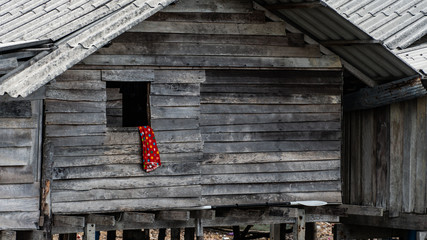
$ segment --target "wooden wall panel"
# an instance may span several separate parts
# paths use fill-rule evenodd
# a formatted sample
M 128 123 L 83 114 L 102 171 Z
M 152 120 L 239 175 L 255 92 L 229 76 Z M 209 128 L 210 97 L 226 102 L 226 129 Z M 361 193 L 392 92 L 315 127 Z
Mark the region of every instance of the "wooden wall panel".
M 284 201 L 302 199 L 314 192 L 318 194 L 317 198 L 338 201 L 342 199 L 331 197 L 340 195 L 340 158 L 341 140 L 340 125 L 341 117 L 339 100 L 334 103 L 324 98 L 324 103 L 318 100 L 324 95 L 340 97 L 340 75 L 333 72 L 313 72 L 307 73 L 292 71 L 213 71 L 207 71 L 207 81 L 202 84 L 201 93 L 202 102 L 200 123 L 204 142 L 202 172 L 202 192 L 203 200 L 212 205 L 233 204 L 244 202 L 248 203 L 268 198 L 272 201 Z M 226 97 L 235 96 L 236 92 L 240 94 L 251 94 L 250 101 L 229 102 L 217 102 L 217 96 Z M 299 101 L 283 100 L 300 93 L 293 91 L 294 83 L 303 88 L 307 97 L 303 105 Z M 316 90 L 308 91 L 308 87 L 322 83 L 322 93 Z M 276 101 L 264 102 L 263 98 L 269 93 Z M 319 81 L 324 77 L 326 83 Z M 339 194 L 322 194 L 327 192 Z M 282 194 L 276 195 L 279 190 Z

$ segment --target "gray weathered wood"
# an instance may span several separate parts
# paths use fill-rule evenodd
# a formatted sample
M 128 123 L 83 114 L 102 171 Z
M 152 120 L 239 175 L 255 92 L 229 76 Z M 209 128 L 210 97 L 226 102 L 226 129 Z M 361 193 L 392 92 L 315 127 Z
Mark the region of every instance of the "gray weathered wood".
M 236 35 L 234 34 L 243 35 L 263 35 L 286 36 L 285 23 L 281 22 L 268 22 L 260 24 L 246 24 L 224 23 L 204 23 L 182 22 L 171 22 L 163 21 L 159 22 L 155 21 L 144 21 L 131 29 L 127 32 L 141 32 L 148 33 L 153 32 L 158 33 L 162 33 L 199 34 L 225 34 Z
M 16 231 L 1 231 L 0 234 L 0 240 L 16 240 Z
M 0 145 L 2 148 L 9 147 L 28 147 L 33 146 L 31 142 L 32 138 L 31 133 L 32 135 L 33 130 L 29 129 L 0 129 Z
M 373 195 L 376 191 L 375 187 L 376 185 L 374 176 L 375 176 L 374 168 L 375 156 L 375 152 L 376 150 L 374 142 L 375 140 L 374 136 L 375 132 L 374 123 L 374 114 L 373 110 L 368 110 L 364 112 L 362 119 L 362 129 L 363 129 L 361 137 L 361 164 L 362 172 L 361 170 L 362 192 L 362 204 L 366 206 L 372 206 L 374 202 Z
M 96 225 L 110 226 L 114 226 L 116 222 L 114 216 L 107 215 L 91 214 L 87 216 L 86 221 L 88 223 L 92 223 Z
M 293 230 L 293 239 L 296 240 L 305 240 L 306 222 L 306 217 L 305 210 L 303 209 L 298 209 L 298 216 L 294 225 Z
M 64 90 L 48 89 L 46 93 L 46 98 L 49 99 L 59 100 L 80 101 L 89 101 L 102 102 L 106 100 L 106 94 L 104 90 Z
M 399 103 L 390 105 L 390 170 L 389 201 L 389 207 L 388 205 L 390 211 L 389 215 L 392 217 L 398 217 L 401 210 L 402 204 L 402 175 L 403 153 L 403 135 L 404 137 L 403 129 L 404 131 L 403 124 L 403 104 Z
M 223 113 L 221 114 L 232 113 L 236 114 L 239 113 L 256 113 L 260 114 L 275 113 L 316 113 L 314 112 L 332 113 L 334 112 L 339 113 L 341 109 L 341 106 L 337 104 L 331 104 L 325 105 L 321 104 L 305 105 L 299 105 L 295 104 L 291 105 L 281 105 L 278 103 L 275 105 L 267 105 L 253 104 L 249 105 L 237 104 L 205 104 L 207 103 L 201 105 L 201 113 L 206 114 Z M 277 99 L 280 100 L 280 98 Z
M 103 113 L 105 112 L 106 104 L 105 102 L 88 102 L 64 101 L 50 100 L 46 100 L 45 103 L 45 107 L 46 105 L 45 111 L 48 113 L 83 113 L 87 112 L 92 113 L 99 113 L 97 112 Z
M 201 186 L 195 185 L 186 185 L 188 186 L 164 187 L 152 187 L 148 186 L 143 188 L 119 189 L 95 189 L 82 191 L 64 190 L 57 190 L 52 193 L 52 202 L 72 202 L 83 201 L 96 200 L 119 199 L 132 199 L 155 198 L 160 196 L 163 198 L 172 198 L 176 197 L 180 198 L 191 197 L 199 197 L 201 190 Z
M 146 223 L 150 223 L 154 222 L 155 216 L 155 214 L 150 213 L 146 213 L 128 212 L 124 212 L 121 220 L 125 222 L 133 222 Z
M 4 147 L 0 148 L 0 166 L 24 166 L 28 165 L 31 161 L 32 154 L 32 150 L 31 147 L 7 147 L 3 148 Z
M 11 102 L 0 102 L 0 118 L 31 118 L 32 114 L 31 103 L 30 101 L 13 101 Z
M 88 89 L 95 90 L 104 90 L 106 86 L 105 82 L 92 80 L 90 81 L 58 81 L 54 80 L 49 83 L 49 90 L 54 90 L 52 89 L 61 90 L 84 90 Z
M 37 181 L 36 183 L 26 184 L 1 184 L 0 187 L 0 198 L 3 199 L 25 198 L 34 197 L 39 197 L 40 185 Z
M 85 225 L 85 218 L 80 216 L 74 216 L 58 215 L 54 215 L 54 219 L 53 222 L 54 226 L 61 227 L 65 226 L 78 227 L 84 227 Z
M 86 224 L 85 228 L 84 235 L 83 239 L 86 240 L 93 240 L 97 239 L 95 237 L 95 234 L 96 230 L 95 232 L 96 227 L 95 224 L 91 223 L 87 223 L 89 224 Z
M 419 129 L 427 129 L 426 113 L 427 105 L 427 101 L 426 97 L 417 99 L 417 120 L 416 124 L 418 129 L 415 134 L 416 134 L 416 163 L 416 180 L 414 188 L 415 194 L 414 211 L 417 213 L 425 213 L 426 209 L 427 186 L 426 184 L 427 180 L 427 161 L 425 161 L 427 155 L 426 151 L 425 144 L 427 144 L 427 135 L 425 131 Z
M 98 135 L 91 136 L 61 137 L 53 137 L 51 138 L 52 142 L 53 145 L 58 146 L 92 146 L 101 145 L 104 143 L 105 139 L 105 135 Z
M 228 142 L 224 143 L 220 142 L 216 143 L 205 143 L 203 150 L 206 153 L 227 153 L 250 152 L 266 152 L 289 151 L 315 151 L 340 150 L 340 141 L 277 141 L 269 143 L 270 142 L 263 142 Z
M 159 84 L 155 83 L 157 84 L 152 84 L 151 89 L 151 94 L 154 96 L 159 95 L 176 96 L 174 95 L 181 96 L 199 96 L 200 94 L 200 84 L 196 83 L 195 84 L 181 83 L 175 83 Z
M 198 96 L 155 96 L 151 95 L 150 98 L 150 102 L 151 106 L 156 107 L 165 107 L 165 106 L 169 107 L 190 106 L 199 106 L 200 104 L 200 97 Z
M 227 1 L 225 0 L 217 1 L 207 0 L 202 2 L 196 1 L 189 1 L 183 2 L 179 4 L 171 5 L 161 11 L 166 12 L 207 12 L 240 13 L 251 12 L 253 11 L 251 2 L 247 1 L 237 0 L 231 0 Z
M 341 133 L 337 131 L 333 131 L 299 132 L 257 132 L 249 133 L 251 132 L 239 133 L 212 133 L 203 135 L 203 140 L 206 142 L 216 142 L 220 141 L 224 142 L 241 141 L 271 141 L 294 140 L 335 140 L 340 139 Z
M 25 212 L 34 211 L 38 209 L 39 205 L 39 200 L 37 195 L 36 198 L 17 198 L 12 200 L 10 199 L 0 199 L 0 212 Z
M 174 221 L 188 221 L 190 218 L 190 212 L 188 211 L 159 211 L 156 215 L 156 219 Z
M 102 70 L 102 80 L 105 81 L 115 81 L 134 82 L 149 82 L 154 81 L 154 71 L 152 70 Z
M 105 125 L 47 125 L 45 128 L 45 132 L 47 137 L 58 137 L 79 136 L 90 136 L 103 135 L 106 133 L 106 129 Z
M 35 223 L 39 222 L 39 211 L 35 212 L 12 212 L 0 213 L 0 222 L 2 223 L 0 226 L 0 230 L 9 229 L 37 229 L 38 227 Z
M 176 119 L 183 118 L 185 119 L 198 118 L 200 114 L 200 109 L 197 107 L 152 107 L 151 110 L 151 118 L 154 119 L 169 118 Z
M 233 93 L 219 94 L 218 93 L 214 94 L 204 93 L 201 97 L 201 103 L 220 104 L 285 104 L 337 104 L 341 102 L 340 96 L 334 95 L 322 95 L 300 94 L 294 94 L 276 95 L 266 94 L 262 95 L 258 94 Z
M 341 61 L 335 56 L 324 56 L 316 58 L 309 58 L 289 57 L 285 58 L 265 57 L 260 57 L 256 58 L 250 57 L 238 57 L 216 56 L 167 56 L 145 55 L 143 57 L 139 55 L 94 55 L 90 55 L 81 62 L 88 65 L 114 65 L 151 66 L 155 65 L 159 66 L 182 67 L 186 67 L 190 66 L 195 67 L 221 67 L 226 69 L 235 68 L 280 68 L 293 69 L 297 68 L 306 69 L 312 69 L 327 68 L 332 70 L 341 69 Z M 50 97 L 59 97 L 59 93 L 55 95 L 51 92 Z M 81 96 L 75 96 L 70 93 L 68 97 L 83 97 Z
M 56 78 L 56 80 L 62 80 L 73 81 L 71 80 L 77 81 L 96 80 L 101 80 L 101 71 L 99 70 L 67 70 Z
M 215 125 L 249 124 L 260 123 L 258 124 L 267 123 L 292 122 L 327 122 L 325 121 L 334 122 L 340 120 L 341 113 L 283 113 L 279 114 L 275 113 L 269 114 L 202 114 L 200 120 L 200 124 L 204 126 Z
M 375 206 L 380 207 L 386 208 L 388 196 L 386 191 L 383 190 L 387 188 L 388 167 L 390 156 L 390 129 L 389 131 L 390 123 L 390 118 L 389 107 L 387 106 L 379 109 L 375 112 L 376 124 L 376 146 L 377 150 L 376 155 L 376 171 L 375 173 L 377 186 L 376 187 L 376 202 Z
M 61 113 L 48 113 L 50 114 L 46 114 L 46 124 L 57 124 L 78 125 L 84 125 L 105 124 L 106 122 L 106 118 L 104 113 L 69 113 L 65 114 Z
M 255 164 L 257 163 L 280 162 L 302 161 L 309 160 L 336 160 L 340 159 L 340 151 L 314 151 L 292 152 L 288 152 L 284 151 L 282 152 L 276 152 L 254 153 L 240 153 L 218 154 L 205 154 L 203 158 L 205 164 L 236 164 L 251 163 Z
M 154 71 L 155 77 L 155 82 L 158 83 L 200 83 L 205 81 L 206 80 L 205 71 L 203 70 L 156 70 Z
M 202 134 L 206 134 L 214 132 L 270 132 L 273 128 L 276 131 L 313 131 L 336 130 L 340 129 L 340 122 L 308 122 L 306 123 L 275 123 L 253 124 L 236 125 L 216 126 L 205 126 L 201 127 Z

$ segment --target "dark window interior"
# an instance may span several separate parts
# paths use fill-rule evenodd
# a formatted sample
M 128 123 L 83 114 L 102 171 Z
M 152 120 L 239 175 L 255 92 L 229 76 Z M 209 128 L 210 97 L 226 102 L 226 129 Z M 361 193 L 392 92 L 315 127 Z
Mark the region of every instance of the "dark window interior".
M 132 127 L 150 125 L 149 102 L 149 83 L 145 82 L 107 82 L 107 126 L 112 127 Z M 112 92 L 115 94 L 108 94 Z

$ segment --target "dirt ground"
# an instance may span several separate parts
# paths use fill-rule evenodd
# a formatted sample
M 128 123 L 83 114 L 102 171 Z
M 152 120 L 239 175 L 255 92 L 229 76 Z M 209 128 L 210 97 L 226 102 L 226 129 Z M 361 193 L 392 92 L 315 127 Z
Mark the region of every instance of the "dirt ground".
M 333 236 L 332 231 L 333 224 L 324 222 L 317 222 L 316 225 L 316 235 L 318 240 L 333 240 Z M 233 240 L 233 235 L 232 231 L 228 232 L 226 231 L 222 231 L 211 229 L 206 229 L 204 232 L 204 240 Z M 158 230 L 150 230 L 150 240 L 158 240 Z M 117 235 L 116 240 L 123 240 L 122 235 L 122 231 L 117 231 L 116 233 Z M 100 240 L 106 240 L 106 232 L 101 232 Z M 171 230 L 167 229 L 166 234 L 167 234 L 165 240 L 170 240 L 170 231 Z M 292 234 L 286 234 L 286 240 L 292 240 Z M 83 233 L 78 233 L 78 240 L 83 239 L 82 237 Z M 182 229 L 180 239 L 184 239 L 184 232 Z M 55 235 L 53 239 L 58 240 L 58 235 Z M 269 238 L 259 238 L 265 240 L 269 240 Z

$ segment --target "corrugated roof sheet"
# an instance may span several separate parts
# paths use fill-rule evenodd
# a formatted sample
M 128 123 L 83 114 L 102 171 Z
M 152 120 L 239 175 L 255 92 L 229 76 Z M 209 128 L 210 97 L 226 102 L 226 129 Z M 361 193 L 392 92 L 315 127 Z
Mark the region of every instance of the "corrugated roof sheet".
M 379 41 L 373 37 L 373 33 L 392 39 L 387 29 L 393 25 L 385 24 L 372 26 L 372 23 L 366 23 L 366 21 L 371 21 L 376 16 L 383 14 L 394 15 L 407 13 L 399 11 L 396 13 L 391 10 L 386 11 L 384 4 L 378 3 L 382 0 L 365 0 L 359 1 L 337 0 L 320 0 L 316 1 L 304 0 L 267 0 L 268 3 L 267 7 L 278 11 L 287 21 L 296 26 L 299 26 L 303 32 L 307 33 L 321 44 L 331 50 L 372 80 L 378 84 L 382 84 L 418 74 L 409 64 L 407 64 Z M 368 14 L 372 16 L 363 20 L 360 24 L 365 23 L 365 28 L 372 27 L 371 32 L 370 32 L 356 24 L 354 18 L 352 23 L 349 18 L 356 15 L 362 18 Z M 401 5 L 394 5 L 408 9 L 411 4 L 404 4 L 394 0 Z M 369 10 L 369 6 L 376 10 Z M 407 25 L 406 21 L 401 26 Z
M 107 1 L 103 0 L 91 1 L 72 1 L 66 0 L 34 1 L 27 5 L 22 5 L 26 0 L 20 0 L 20 5 L 13 1 L 8 2 L 1 5 L 0 15 L 7 16 L 6 24 L 1 17 L 1 28 L 0 42 L 5 43 L 14 41 L 18 44 L 40 40 L 50 39 L 55 40 L 55 48 L 50 51 L 43 51 L 26 64 L 22 65 L 0 78 L 0 95 L 7 93 L 13 97 L 25 97 L 88 56 L 119 35 L 170 4 L 173 0 L 121 0 Z M 45 28 L 40 24 L 49 22 L 49 26 Z M 3 44 L 3 46 L 9 47 L 11 44 Z M 15 25 L 10 27 L 7 23 Z M 62 12 L 58 16 L 56 12 Z
M 427 74 L 427 44 L 419 46 L 418 47 L 408 48 L 404 50 L 396 51 L 396 54 L 416 69 L 424 73 L 425 74 Z
M 427 33 L 427 1 L 423 0 L 338 0 L 324 0 L 324 2 L 334 9 L 344 17 L 349 20 L 376 39 L 383 41 L 387 47 L 392 49 L 399 48 L 406 48 Z

